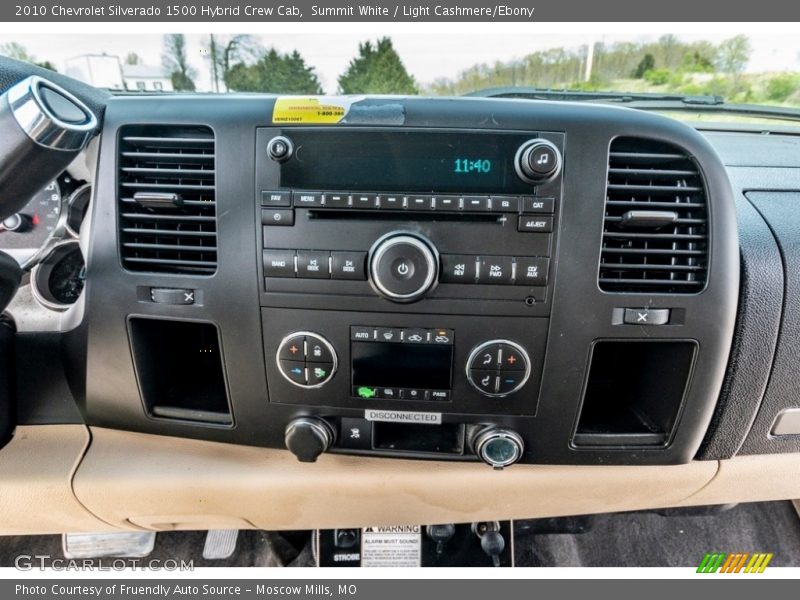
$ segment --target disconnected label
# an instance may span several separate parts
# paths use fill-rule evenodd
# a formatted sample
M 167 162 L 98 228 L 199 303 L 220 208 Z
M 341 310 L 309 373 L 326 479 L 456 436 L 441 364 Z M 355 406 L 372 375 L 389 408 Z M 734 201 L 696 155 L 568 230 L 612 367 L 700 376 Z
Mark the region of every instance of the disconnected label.
M 359 97 L 328 96 L 285 96 L 276 98 L 273 110 L 272 124 L 336 124 L 341 122 L 347 115 L 353 103 L 363 99 Z
M 389 527 L 367 527 L 362 530 L 361 567 L 421 567 L 421 526 L 391 526 Z

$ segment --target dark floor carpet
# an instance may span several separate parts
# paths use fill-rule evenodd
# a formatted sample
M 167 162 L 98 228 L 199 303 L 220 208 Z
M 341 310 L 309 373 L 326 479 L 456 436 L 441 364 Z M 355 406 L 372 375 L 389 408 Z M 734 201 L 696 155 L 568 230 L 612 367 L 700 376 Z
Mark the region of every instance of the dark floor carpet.
M 524 521 L 526 533 L 516 535 L 515 556 L 517 566 L 599 567 L 606 566 L 632 567 L 641 566 L 698 566 L 706 552 L 774 552 L 771 566 L 800 566 L 800 518 L 790 502 L 741 504 L 720 513 L 698 515 L 676 514 L 669 516 L 646 512 L 596 515 L 586 519 L 535 521 Z M 210 561 L 202 559 L 205 532 L 170 532 L 157 534 L 155 549 L 147 560 L 193 560 L 195 566 L 314 566 L 309 532 L 287 532 L 241 531 L 234 555 L 230 559 Z M 0 567 L 13 566 L 18 555 L 46 555 L 55 558 L 63 558 L 60 536 L 0 536 Z M 566 526 L 576 530 L 589 529 L 582 533 L 529 533 Z
M 639 566 L 662 567 L 696 567 L 707 552 L 756 552 L 775 553 L 770 566 L 800 566 L 800 519 L 791 502 L 742 503 L 717 514 L 662 516 L 658 514 L 641 512 L 601 515 L 593 517 L 593 524 L 588 532 L 576 534 L 551 534 L 518 536 L 515 545 L 517 566 L 608 567 L 630 567 Z

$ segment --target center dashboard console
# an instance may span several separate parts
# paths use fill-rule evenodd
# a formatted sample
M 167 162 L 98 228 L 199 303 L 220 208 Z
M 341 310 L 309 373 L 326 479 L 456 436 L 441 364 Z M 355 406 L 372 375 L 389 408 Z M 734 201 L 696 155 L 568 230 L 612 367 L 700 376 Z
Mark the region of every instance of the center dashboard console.
M 715 154 L 697 133 L 666 118 L 610 108 L 509 101 L 397 99 L 367 99 L 338 126 L 278 125 L 269 122 L 272 98 L 162 99 L 157 123 L 148 111 L 152 99 L 114 99 L 107 110 L 100 166 L 87 287 L 88 353 L 85 415 L 90 423 L 174 435 L 286 448 L 306 462 L 325 452 L 450 460 L 482 460 L 497 468 L 516 463 L 674 463 L 689 460 L 699 446 L 719 392 L 733 328 L 738 267 L 729 184 Z M 155 169 L 170 171 L 158 180 L 138 175 Z

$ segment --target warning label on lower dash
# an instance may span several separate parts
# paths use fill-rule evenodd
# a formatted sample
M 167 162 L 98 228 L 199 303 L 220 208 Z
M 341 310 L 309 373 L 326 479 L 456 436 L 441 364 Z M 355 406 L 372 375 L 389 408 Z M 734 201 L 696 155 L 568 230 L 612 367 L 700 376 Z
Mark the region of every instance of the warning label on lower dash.
M 362 530 L 362 546 L 361 567 L 419 567 L 421 563 L 421 526 L 389 526 L 387 527 L 367 527 Z

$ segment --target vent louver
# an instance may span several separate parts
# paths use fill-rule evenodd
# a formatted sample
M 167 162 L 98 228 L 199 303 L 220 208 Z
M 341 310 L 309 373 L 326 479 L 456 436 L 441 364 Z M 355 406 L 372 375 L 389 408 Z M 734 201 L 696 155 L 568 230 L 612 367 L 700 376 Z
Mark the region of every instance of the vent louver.
M 697 293 L 706 283 L 708 255 L 708 224 L 707 199 L 702 176 L 695 162 L 683 151 L 671 145 L 655 141 L 635 138 L 618 138 L 611 143 L 599 280 L 600 289 L 611 292 L 677 293 Z
M 217 267 L 217 240 L 215 186 L 215 144 L 212 129 L 201 126 L 137 126 L 122 127 L 119 140 L 118 200 L 121 260 L 125 268 L 136 271 L 205 275 L 213 274 Z

